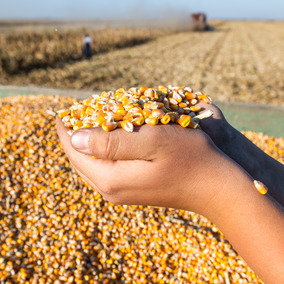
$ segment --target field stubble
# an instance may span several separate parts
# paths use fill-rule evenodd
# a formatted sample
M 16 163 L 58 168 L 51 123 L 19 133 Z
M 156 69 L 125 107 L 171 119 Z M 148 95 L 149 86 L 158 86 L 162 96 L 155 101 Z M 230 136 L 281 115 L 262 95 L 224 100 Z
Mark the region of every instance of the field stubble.
M 3 73 L 0 80 L 2 84 L 35 85 L 71 89 L 104 90 L 112 90 L 122 87 L 126 88 L 134 86 L 155 86 L 159 84 L 190 85 L 196 90 L 204 91 L 215 99 L 223 101 L 233 101 L 279 105 L 284 105 L 283 56 L 283 34 L 284 22 L 233 22 L 227 21 L 219 24 L 215 32 L 204 32 L 198 33 L 187 31 L 175 33 L 168 31 L 153 33 L 145 37 L 144 44 L 137 45 L 129 47 L 126 43 L 121 49 L 113 48 L 107 50 L 103 53 L 98 51 L 90 61 L 84 60 L 70 62 L 66 61 L 62 64 L 41 68 L 37 68 L 11 75 Z M 105 40 L 94 35 L 94 42 Z M 79 50 L 80 41 L 77 48 Z

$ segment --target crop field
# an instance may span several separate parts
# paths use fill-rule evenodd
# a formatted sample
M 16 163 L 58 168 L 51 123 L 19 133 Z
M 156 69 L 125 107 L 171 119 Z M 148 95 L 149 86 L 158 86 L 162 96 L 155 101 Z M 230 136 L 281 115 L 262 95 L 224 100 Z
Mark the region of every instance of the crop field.
M 0 60 L 1 84 L 35 85 L 59 88 L 97 90 L 112 90 L 121 87 L 125 88 L 144 85 L 149 86 L 157 86 L 158 84 L 189 85 L 196 90 L 204 91 L 215 99 L 227 101 L 237 101 L 253 103 L 284 105 L 284 86 L 283 73 L 284 69 L 283 44 L 283 36 L 284 22 L 216 22 L 216 31 L 195 33 L 190 31 L 176 32 L 172 30 L 154 29 L 133 29 L 127 28 L 90 30 L 93 40 L 93 56 L 90 60 L 83 60 L 81 55 L 83 30 L 66 30 L 59 32 L 51 31 L 45 32 L 41 31 L 14 33 L 3 33 L 0 38 Z
M 211 221 L 196 213 L 163 208 L 136 206 L 120 206 L 109 203 L 95 190 L 82 181 L 69 164 L 56 133 L 54 112 L 73 103 L 76 99 L 68 97 L 31 94 L 27 96 L 13 96 L 0 99 L 0 284 L 27 283 L 51 283 L 138 284 L 237 283 L 263 283 L 230 244 L 222 233 Z M 283 56 L 283 34 L 284 22 L 233 22 L 215 21 L 216 30 L 212 32 L 196 32 L 167 29 L 116 28 L 47 30 L 37 29 L 0 29 L 0 84 L 33 85 L 64 89 L 113 90 L 121 87 L 171 85 L 188 85 L 209 95 L 216 100 L 278 105 L 284 105 Z M 261 149 L 284 164 L 284 138 L 277 138 L 261 133 L 256 133 L 252 131 L 243 133 Z M 93 56 L 89 61 L 82 58 L 82 37 L 87 31 L 93 38 Z

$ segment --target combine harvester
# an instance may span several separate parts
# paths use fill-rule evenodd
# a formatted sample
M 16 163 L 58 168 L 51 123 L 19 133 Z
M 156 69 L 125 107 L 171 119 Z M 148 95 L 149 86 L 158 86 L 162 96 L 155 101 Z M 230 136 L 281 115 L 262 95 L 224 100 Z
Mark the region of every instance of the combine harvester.
M 205 13 L 192 13 L 190 17 L 191 29 L 195 31 L 213 31 L 214 29 L 215 28 L 207 23 L 207 18 Z

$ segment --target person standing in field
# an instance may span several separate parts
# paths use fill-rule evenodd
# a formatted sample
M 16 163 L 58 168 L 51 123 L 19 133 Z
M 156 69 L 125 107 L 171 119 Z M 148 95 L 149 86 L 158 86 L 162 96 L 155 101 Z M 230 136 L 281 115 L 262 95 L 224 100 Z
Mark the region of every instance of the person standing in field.
M 90 35 L 86 34 L 83 41 L 83 55 L 86 59 L 90 59 L 91 57 L 91 49 L 92 37 L 91 39 Z

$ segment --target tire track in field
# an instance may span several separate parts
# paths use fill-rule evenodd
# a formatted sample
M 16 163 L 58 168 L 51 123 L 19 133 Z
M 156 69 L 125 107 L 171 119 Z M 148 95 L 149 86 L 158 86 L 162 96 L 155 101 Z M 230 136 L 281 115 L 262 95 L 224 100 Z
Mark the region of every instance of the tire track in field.
M 195 51 L 192 55 L 192 49 L 201 50 L 203 57 L 207 49 L 203 52 L 200 39 L 200 33 L 187 32 L 179 34 L 168 36 L 142 46 L 117 51 L 101 57 L 100 60 L 107 68 L 111 66 L 110 62 L 117 62 L 119 66 L 120 71 L 123 75 L 116 78 L 111 82 L 115 85 L 136 85 L 143 84 L 151 86 L 158 83 L 165 84 L 174 84 L 179 82 L 183 84 L 188 81 L 188 78 L 183 80 L 179 77 L 184 75 L 184 71 L 189 71 L 181 69 L 186 65 L 193 69 L 199 61 L 194 57 Z M 190 60 L 190 57 L 195 60 L 194 61 Z
M 271 104 L 274 99 L 276 100 L 283 94 L 284 86 L 282 78 L 283 70 L 278 64 L 281 60 L 280 57 L 277 63 L 269 60 L 273 55 L 273 51 L 278 52 L 272 47 L 277 45 L 277 38 L 275 42 L 274 37 L 269 43 L 270 49 L 265 49 L 266 47 L 261 40 L 268 37 L 270 31 L 265 26 L 265 30 L 262 25 L 254 23 L 255 27 L 249 26 L 243 26 L 244 33 L 246 36 L 248 49 L 251 51 L 252 57 L 253 62 L 258 83 L 254 87 L 258 93 L 258 99 L 263 103 Z M 273 91 L 274 85 L 278 85 L 280 92 Z M 255 33 L 251 32 L 254 30 L 258 31 Z
M 149 51 L 147 50 L 153 49 L 153 44 L 158 49 L 153 52 L 157 55 L 162 54 L 164 54 L 165 51 L 169 51 L 173 52 L 188 43 L 192 47 L 193 47 L 199 44 L 197 40 L 198 37 L 199 36 L 191 31 L 189 32 L 183 32 L 175 35 L 171 35 L 164 37 L 159 38 L 152 42 L 150 42 L 141 47 L 142 50 L 146 51 L 145 54 L 151 54 L 147 52 Z
M 210 74 L 216 60 L 216 58 L 220 52 L 221 49 L 224 44 L 225 41 L 228 36 L 228 31 L 226 30 L 227 31 L 222 31 L 223 34 L 218 38 L 213 46 L 205 55 L 205 56 L 200 73 L 200 80 L 197 84 L 199 90 L 204 90 L 204 89 L 207 84 L 210 77 Z
M 255 67 L 255 74 L 256 74 L 259 81 L 264 82 L 264 79 L 262 75 L 261 75 L 265 69 L 265 67 L 263 63 L 263 56 L 260 55 L 260 53 L 263 53 L 260 46 L 254 38 L 252 34 L 251 30 L 248 29 L 247 26 L 243 25 L 242 28 L 244 36 L 247 42 L 247 47 L 250 51 L 253 59 L 253 63 Z

